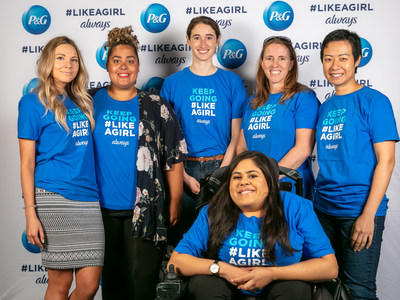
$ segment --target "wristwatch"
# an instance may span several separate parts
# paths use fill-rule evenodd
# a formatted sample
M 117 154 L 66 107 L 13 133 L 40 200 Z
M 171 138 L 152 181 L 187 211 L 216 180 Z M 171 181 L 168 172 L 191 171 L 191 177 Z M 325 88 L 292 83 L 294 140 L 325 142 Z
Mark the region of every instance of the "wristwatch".
M 218 264 L 218 262 L 220 261 L 216 260 L 210 265 L 210 271 L 213 276 L 214 276 L 218 275 L 220 267 Z

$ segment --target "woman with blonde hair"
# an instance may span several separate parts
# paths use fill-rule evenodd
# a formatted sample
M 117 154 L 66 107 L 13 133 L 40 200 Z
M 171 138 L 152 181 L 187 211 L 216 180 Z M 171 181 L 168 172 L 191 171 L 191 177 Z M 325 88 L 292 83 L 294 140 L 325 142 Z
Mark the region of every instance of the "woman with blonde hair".
M 38 63 L 39 86 L 32 92 L 24 96 L 19 102 L 18 133 L 21 162 L 21 181 L 26 219 L 26 233 L 29 242 L 41 248 L 42 264 L 47 268 L 49 279 L 45 299 L 93 299 L 98 289 L 104 257 L 104 235 L 94 168 L 92 133 L 94 126 L 93 110 L 90 96 L 86 93 L 87 73 L 80 53 L 75 43 L 69 37 L 62 36 L 51 39 L 44 48 Z M 75 290 L 69 295 L 74 273 L 76 284 Z
M 167 226 L 174 226 L 179 218 L 183 183 L 183 161 L 185 157 L 186 148 L 179 124 L 172 109 L 167 102 L 158 96 L 139 90 L 135 86 L 139 71 L 138 44 L 137 36 L 132 34 L 132 26 L 114 28 L 109 32 L 107 41 L 108 53 L 106 65 L 111 82 L 109 86 L 93 91 L 96 126 L 94 135 L 96 170 L 105 231 L 105 257 L 102 280 L 102 299 L 154 299 L 162 256 L 161 246 L 165 244 Z M 168 189 L 169 197 L 165 197 Z

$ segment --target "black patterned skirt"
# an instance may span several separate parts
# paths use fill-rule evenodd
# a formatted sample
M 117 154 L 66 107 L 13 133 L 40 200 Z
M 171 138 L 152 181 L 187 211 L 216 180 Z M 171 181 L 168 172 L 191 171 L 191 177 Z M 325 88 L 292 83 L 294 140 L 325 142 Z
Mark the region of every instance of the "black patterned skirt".
M 90 266 L 103 266 L 104 256 L 104 231 L 100 207 L 98 202 L 75 201 L 66 199 L 59 194 L 47 191 L 40 188 L 35 188 L 35 195 L 36 213 L 43 227 L 45 236 L 44 249 L 41 249 L 42 265 L 51 269 L 69 269 L 80 268 Z

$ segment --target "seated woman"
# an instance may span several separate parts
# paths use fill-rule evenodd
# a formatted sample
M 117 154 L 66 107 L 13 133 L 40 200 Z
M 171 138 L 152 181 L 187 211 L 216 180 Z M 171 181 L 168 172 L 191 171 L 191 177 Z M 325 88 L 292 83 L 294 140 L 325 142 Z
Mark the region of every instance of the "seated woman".
M 278 186 L 278 166 L 276 161 L 259 152 L 245 151 L 234 158 L 224 174 L 223 184 L 208 206 L 204 207 L 193 225 L 175 249 L 168 264 L 174 264 L 177 275 L 192 276 L 189 285 L 189 299 L 228 299 L 242 297 L 248 294 L 267 299 L 281 295 L 282 299 L 311 299 L 311 287 L 308 281 L 324 281 L 337 277 L 338 268 L 334 252 L 313 210 L 312 202 L 292 193 L 280 192 Z

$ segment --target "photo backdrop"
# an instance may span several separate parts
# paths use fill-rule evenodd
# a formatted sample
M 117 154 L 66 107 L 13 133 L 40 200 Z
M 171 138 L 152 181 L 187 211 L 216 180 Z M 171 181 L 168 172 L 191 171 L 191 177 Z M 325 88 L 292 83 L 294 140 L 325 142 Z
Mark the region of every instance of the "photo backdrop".
M 356 77 L 359 82 L 382 92 L 390 97 L 398 123 L 400 119 L 399 62 L 397 51 L 400 47 L 398 30 L 400 23 L 397 13 L 400 7 L 397 0 L 322 0 L 286 1 L 254 0 L 241 1 L 235 0 L 137 1 L 133 0 L 61 1 L 8 1 L 1 4 L 3 14 L 0 22 L 2 35 L 0 60 L 2 68 L 1 83 L 2 91 L 0 117 L 1 127 L 0 216 L 0 235 L 2 243 L 0 254 L 0 299 L 43 299 L 48 276 L 42 265 L 38 248 L 28 243 L 25 234 L 25 220 L 19 178 L 19 157 L 17 135 L 17 106 L 19 99 L 37 85 L 36 72 L 36 63 L 44 45 L 54 36 L 67 35 L 76 41 L 80 48 L 90 75 L 89 88 L 104 86 L 110 81 L 104 67 L 107 53 L 102 47 L 106 40 L 108 31 L 114 27 L 131 25 L 138 36 L 140 44 L 140 70 L 137 87 L 157 94 L 165 77 L 191 64 L 191 54 L 185 38 L 186 27 L 192 18 L 201 15 L 206 15 L 215 19 L 221 27 L 222 37 L 220 48 L 214 59 L 217 66 L 237 73 L 244 80 L 249 96 L 254 92 L 254 81 L 260 49 L 265 38 L 276 35 L 284 35 L 291 39 L 296 50 L 300 69 L 299 81 L 313 88 L 322 102 L 333 93 L 333 88 L 324 78 L 319 56 L 321 40 L 333 29 L 344 28 L 357 32 L 362 39 L 363 58 Z M 383 300 L 397 300 L 400 293 L 400 188 L 400 170 L 397 162 L 387 194 L 390 199 L 380 263 L 377 279 L 379 297 Z M 312 157 L 314 171 L 319 170 L 315 153 Z M 102 299 L 99 292 L 95 299 Z M 399 146 L 395 151 L 399 158 Z

